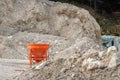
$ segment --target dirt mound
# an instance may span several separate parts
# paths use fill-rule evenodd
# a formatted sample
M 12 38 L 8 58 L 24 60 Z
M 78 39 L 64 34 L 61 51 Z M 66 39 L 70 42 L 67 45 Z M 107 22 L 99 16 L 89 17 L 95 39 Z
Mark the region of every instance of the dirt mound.
M 97 44 L 101 44 L 101 41 L 100 28 L 96 21 L 94 19 L 89 13 L 88 11 L 81 8 L 79 8 L 75 6 L 67 4 L 64 3 L 64 4 L 57 2 L 57 3 L 44 0 L 24 0 L 20 1 L 16 0 L 1 0 L 0 3 L 0 9 L 1 13 L 0 20 L 1 18 L 0 29 L 0 35 L 4 37 L 1 37 L 1 47 L 0 55 L 4 58 L 27 58 L 27 54 L 26 45 L 30 43 L 38 43 L 38 40 L 40 44 L 41 43 L 47 40 L 50 40 L 46 42 L 52 44 L 51 48 L 55 49 L 53 50 L 49 53 L 53 54 L 57 52 L 58 53 L 60 53 L 60 51 L 64 51 L 64 49 L 71 47 L 76 44 L 79 44 L 76 42 L 83 40 L 86 36 L 86 42 L 83 42 L 79 48 L 83 47 L 81 48 L 84 50 L 85 47 L 87 47 L 87 42 L 91 44 L 88 45 L 91 46 L 93 45 L 95 48 L 96 44 L 98 49 L 99 45 Z M 58 37 L 55 38 L 55 36 L 59 36 L 62 41 L 63 38 L 63 42 L 60 42 Z M 50 35 L 48 36 L 41 37 L 44 35 L 39 35 L 42 34 Z M 87 38 L 90 39 L 90 41 L 87 41 Z M 6 56 L 10 54 L 12 56 Z M 50 42 L 53 40 L 55 42 Z M 86 46 L 83 45 L 86 43 Z M 17 55 L 15 55 L 16 53 L 17 51 Z M 94 42 L 95 44 L 91 43 Z M 84 51 L 81 50 L 83 53 Z M 7 4 L 7 8 L 6 6 Z M 59 49 L 58 47 L 59 45 Z
M 26 79 L 33 80 L 46 80 L 44 79 L 49 80 L 91 80 L 89 79 L 94 80 L 119 80 L 120 76 L 119 77 L 120 73 L 120 66 L 113 68 L 106 68 L 96 69 L 88 71 L 82 71 L 82 69 L 80 65 L 82 64 L 78 63 L 80 64 L 77 63 L 76 65 L 76 61 L 77 59 L 59 59 L 51 63 L 47 62 L 49 63 L 47 64 L 43 67 L 40 68 L 42 69 L 37 70 L 39 69 L 35 70 L 37 69 L 32 69 L 28 71 L 24 72 L 22 76 L 18 76 L 14 79 L 17 80 L 15 79 L 22 80 L 28 80 Z
M 32 43 L 49 43 L 51 46 L 48 52 L 49 52 L 50 56 L 50 60 L 47 62 L 45 62 L 43 67 L 41 68 L 41 64 L 35 67 L 36 68 L 40 69 L 41 70 L 35 71 L 35 69 L 34 69 L 24 73 L 24 74 L 15 78 L 16 79 L 27 80 L 25 79 L 34 80 L 40 79 L 43 80 L 49 79 L 51 80 L 62 79 L 62 78 L 66 80 L 66 79 L 70 80 L 71 79 L 87 79 L 83 74 L 83 72 L 85 72 L 89 70 L 99 69 L 109 67 L 113 67 L 117 65 L 118 60 L 119 59 L 115 57 L 119 54 L 116 52 L 116 48 L 112 47 L 108 50 L 104 49 L 102 45 L 101 44 L 101 39 L 100 28 L 94 18 L 90 15 L 88 11 L 82 8 L 79 8 L 75 6 L 69 4 L 57 2 L 53 2 L 45 0 L 1 0 L 0 3 L 0 36 L 0 57 L 3 58 L 27 59 L 28 57 L 27 44 Z M 117 64 L 112 64 L 112 63 L 116 63 Z

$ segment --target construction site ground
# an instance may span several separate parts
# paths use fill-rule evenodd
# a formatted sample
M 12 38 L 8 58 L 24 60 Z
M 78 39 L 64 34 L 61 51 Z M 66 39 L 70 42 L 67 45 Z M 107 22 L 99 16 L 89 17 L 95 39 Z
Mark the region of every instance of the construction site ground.
M 22 73 L 30 68 L 29 65 L 29 61 L 28 60 L 16 59 L 0 59 L 0 80 L 13 80 L 11 79 L 17 77 L 15 76 L 20 76 Z

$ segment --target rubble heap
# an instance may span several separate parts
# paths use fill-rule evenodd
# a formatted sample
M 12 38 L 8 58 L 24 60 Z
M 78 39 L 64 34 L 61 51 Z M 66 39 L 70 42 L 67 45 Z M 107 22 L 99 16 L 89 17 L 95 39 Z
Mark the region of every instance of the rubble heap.
M 79 42 L 80 45 L 78 46 L 80 50 L 78 51 L 83 53 L 84 48 L 89 47 L 99 48 L 99 44 L 101 44 L 101 41 L 100 28 L 96 21 L 95 20 L 89 13 L 88 11 L 66 3 L 63 4 L 59 2 L 52 2 L 44 0 L 23 0 L 19 1 L 15 0 L 2 0 L 4 1 L 0 1 L 1 5 L 0 6 L 1 15 L 0 17 L 1 21 L 0 26 L 1 44 L 3 49 L 0 50 L 4 50 L 0 53 L 11 54 L 9 53 L 14 54 L 14 52 L 8 52 L 6 49 L 6 47 L 10 48 L 11 50 L 21 54 L 25 51 L 24 49 L 22 50 L 28 43 L 40 43 L 40 41 L 51 40 L 49 42 L 51 45 L 55 43 L 50 42 L 53 41 L 51 37 L 53 36 L 56 41 L 54 41 L 57 45 L 60 44 L 62 45 L 58 48 L 61 48 L 62 46 L 63 49 L 57 52 L 63 51 L 68 48 L 68 49 L 73 46 L 77 46 L 78 42 Z M 64 44 L 64 42 L 61 43 L 57 38 L 58 37 L 63 38 L 66 43 L 67 41 L 67 44 Z M 40 37 L 43 35 L 51 35 L 49 36 L 44 37 Z M 56 46 L 51 46 L 51 48 L 54 48 Z M 15 50 L 18 48 L 17 47 L 19 47 L 20 51 L 19 50 Z M 57 51 L 52 51 L 52 53 L 55 53 Z M 84 41 L 83 43 L 79 41 Z M 26 54 L 27 52 L 23 53 Z M 8 7 L 5 6 L 7 5 Z M 21 45 L 21 49 L 20 47 Z
M 48 52 L 49 52 L 50 56 L 50 60 L 44 63 L 44 65 L 39 65 L 35 67 L 36 68 L 29 71 L 26 71 L 22 76 L 18 76 L 14 79 L 27 80 L 39 80 L 37 79 L 44 80 L 48 79 L 51 80 L 56 80 L 65 79 L 63 80 L 69 79 L 67 80 L 76 79 L 81 79 L 85 80 L 90 79 L 89 75 L 86 76 L 87 71 L 91 70 L 100 69 L 104 69 L 114 67 L 118 65 L 119 65 L 120 60 L 118 57 L 119 54 L 114 46 L 108 48 L 108 50 L 103 47 L 101 41 L 100 27 L 99 26 L 95 19 L 90 15 L 88 11 L 82 8 L 79 8 L 70 4 L 57 2 L 54 2 L 46 0 L 1 0 L 0 3 L 0 58 L 4 58 L 27 59 L 28 57 L 27 44 L 32 43 L 49 43 L 51 46 Z M 35 69 L 40 69 L 36 71 Z

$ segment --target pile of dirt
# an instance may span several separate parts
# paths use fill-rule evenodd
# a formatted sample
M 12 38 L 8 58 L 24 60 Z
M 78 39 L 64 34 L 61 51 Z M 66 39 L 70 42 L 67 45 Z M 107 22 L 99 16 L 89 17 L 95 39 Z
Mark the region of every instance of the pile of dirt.
M 81 42 L 79 48 L 82 50 L 79 50 L 83 52 L 84 48 L 88 47 L 91 46 L 99 48 L 101 43 L 100 27 L 99 26 L 95 20 L 89 13 L 88 11 L 69 4 L 64 3 L 64 4 L 57 2 L 53 2 L 45 0 L 23 0 L 19 1 L 15 0 L 1 0 L 0 3 L 0 10 L 1 12 L 0 17 L 1 21 L 0 25 L 1 45 L 0 49 L 1 47 L 0 55 L 4 58 L 27 58 L 27 54 L 26 45 L 30 43 L 40 43 L 44 42 L 49 43 L 51 44 L 51 48 L 53 48 L 50 53 L 52 54 L 56 53 L 56 50 L 58 50 L 57 53 L 60 53 L 60 51 L 64 51 L 67 48 L 69 48 L 76 45 L 80 41 L 84 41 L 83 43 Z M 64 40 L 61 42 L 58 37 L 61 37 L 59 38 Z M 12 55 L 7 57 L 8 53 Z M 16 56 L 12 54 L 16 54 L 17 51 L 17 55 Z M 49 36 L 44 36 L 43 38 L 43 35 L 47 35 Z M 83 44 L 87 43 L 86 44 L 86 45 Z M 6 6 L 7 4 L 7 8 Z
M 18 76 L 13 79 L 16 80 L 114 80 L 112 79 L 117 80 L 119 80 L 120 76 L 120 66 L 118 66 L 114 68 L 102 68 L 86 71 L 82 71 L 82 69 L 80 65 L 81 65 L 81 63 L 77 64 L 75 63 L 76 61 L 76 59 L 72 60 L 74 59 L 65 60 L 67 59 L 60 59 L 58 60 L 57 60 L 51 63 L 45 65 L 44 68 L 42 67 L 38 70 L 39 69 L 35 70 L 37 69 L 32 69 L 23 73 L 22 76 Z M 66 63 L 67 61 L 67 65 Z
M 32 69 L 23 73 L 23 75 L 15 77 L 15 79 L 26 80 L 39 80 L 37 79 L 44 80 L 48 79 L 51 80 L 62 79 L 66 80 L 66 79 L 70 80 L 75 79 L 81 79 L 85 80 L 91 78 L 83 74 L 90 70 L 106 69 L 107 68 L 115 67 L 119 65 L 119 60 L 120 60 L 118 56 L 119 55 L 115 47 L 114 46 L 107 49 L 106 49 L 102 46 L 101 39 L 100 28 L 98 24 L 94 18 L 90 15 L 88 11 L 82 8 L 79 8 L 70 4 L 62 3 L 58 2 L 54 2 L 46 0 L 1 0 L 0 3 L 0 57 L 3 58 L 8 58 L 23 59 L 27 59 L 28 57 L 27 44 L 32 43 L 49 43 L 51 46 L 48 52 L 49 52 L 50 56 L 50 60 L 41 64 L 40 64 Z M 95 75 L 99 75 L 99 72 L 98 74 L 96 73 Z M 38 70 L 36 72 L 36 69 L 40 69 Z

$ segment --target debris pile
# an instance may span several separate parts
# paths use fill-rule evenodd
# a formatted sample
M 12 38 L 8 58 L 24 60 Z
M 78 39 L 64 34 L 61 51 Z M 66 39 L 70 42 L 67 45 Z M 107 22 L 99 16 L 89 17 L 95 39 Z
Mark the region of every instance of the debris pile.
M 106 48 L 102 46 L 100 30 L 100 28 L 95 19 L 90 15 L 88 11 L 82 8 L 79 8 L 70 4 L 57 2 L 54 2 L 46 0 L 1 0 L 0 3 L 0 54 L 0 58 L 5 58 L 24 59 L 28 59 L 28 57 L 27 44 L 32 43 L 49 43 L 51 46 L 48 52 L 49 52 L 50 56 L 50 60 L 46 62 L 40 64 L 30 70 L 25 72 L 20 76 L 15 77 L 15 79 L 24 80 L 59 80 L 63 79 L 66 80 L 79 79 L 88 80 L 92 79 L 95 80 L 99 77 L 95 76 L 101 74 L 99 69 L 104 69 L 111 68 L 118 66 L 120 63 L 119 54 L 114 46 L 111 47 L 107 49 Z M 102 77 L 106 75 L 106 77 L 110 76 L 103 73 Z M 94 75 L 90 75 L 94 72 L 91 71 L 95 71 Z M 101 79 L 100 76 L 99 79 Z M 40 70 L 35 70 L 38 69 Z M 98 69 L 98 74 L 97 72 Z M 92 78 L 90 77 L 93 76 Z
M 73 52 L 69 51 L 69 52 L 73 53 L 74 48 L 76 48 L 79 52 L 83 53 L 90 48 L 102 49 L 101 45 L 100 47 L 101 41 L 100 28 L 96 21 L 95 20 L 89 13 L 88 11 L 69 4 L 57 2 L 53 2 L 45 0 L 24 0 L 20 1 L 14 0 L 16 1 L 11 0 L 7 1 L 7 0 L 0 2 L 1 4 L 1 9 L 0 7 L 1 14 L 1 18 L 0 16 L 1 22 L 0 27 L 1 43 L 1 47 L 0 48 L 2 48 L 0 54 L 4 57 L 5 54 L 11 54 L 15 54 L 16 51 L 18 55 L 20 54 L 24 55 L 23 56 L 27 54 L 26 47 L 27 44 L 32 43 L 43 43 L 43 42 L 52 44 L 51 45 L 51 49 L 55 49 L 50 52 L 52 54 L 63 52 L 61 51 L 67 51 L 71 48 Z M 7 4 L 10 7 L 6 7 Z M 10 51 L 6 50 L 8 49 L 12 50 Z M 12 59 L 15 56 L 13 55 L 13 57 L 11 56 Z M 15 58 L 20 58 L 16 56 Z M 5 53 L 3 54 L 1 54 L 1 53 Z

